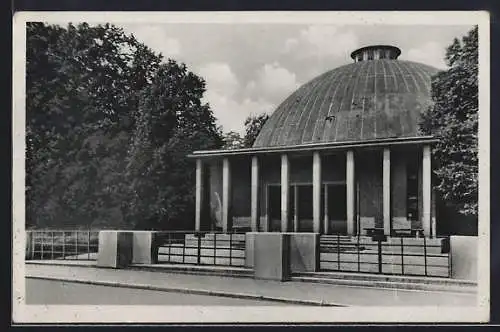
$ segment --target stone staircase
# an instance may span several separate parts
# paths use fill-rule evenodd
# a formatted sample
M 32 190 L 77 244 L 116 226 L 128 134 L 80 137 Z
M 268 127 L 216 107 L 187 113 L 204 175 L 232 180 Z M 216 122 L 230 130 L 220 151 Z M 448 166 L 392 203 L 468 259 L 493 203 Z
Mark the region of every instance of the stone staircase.
M 196 234 L 186 234 L 183 239 L 179 239 L 172 243 L 166 242 L 160 245 L 158 249 L 158 263 L 178 263 L 189 264 L 210 265 L 245 266 L 245 234 L 226 234 L 206 233 L 199 238 Z

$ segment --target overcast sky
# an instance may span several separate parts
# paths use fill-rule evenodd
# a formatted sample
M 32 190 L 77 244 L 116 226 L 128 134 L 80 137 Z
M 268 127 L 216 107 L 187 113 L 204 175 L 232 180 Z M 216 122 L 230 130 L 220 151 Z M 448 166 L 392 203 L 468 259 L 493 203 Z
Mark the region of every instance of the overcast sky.
M 400 59 L 416 61 L 440 68 L 445 68 L 444 59 L 445 48 L 452 42 L 454 37 L 460 38 L 473 27 L 469 25 L 457 26 L 443 26 L 333 25 L 265 24 L 234 24 L 214 23 L 164 24 L 146 25 L 142 24 L 115 24 L 124 28 L 127 33 L 133 33 L 137 39 L 167 57 L 186 64 L 190 70 L 204 78 L 207 83 L 207 91 L 204 98 L 210 104 L 219 123 L 226 132 L 231 130 L 244 133 L 244 119 L 250 114 L 271 113 L 283 99 L 301 85 L 318 75 L 330 69 L 353 62 L 349 56 L 354 49 L 371 44 L 389 44 L 399 47 L 402 51 Z

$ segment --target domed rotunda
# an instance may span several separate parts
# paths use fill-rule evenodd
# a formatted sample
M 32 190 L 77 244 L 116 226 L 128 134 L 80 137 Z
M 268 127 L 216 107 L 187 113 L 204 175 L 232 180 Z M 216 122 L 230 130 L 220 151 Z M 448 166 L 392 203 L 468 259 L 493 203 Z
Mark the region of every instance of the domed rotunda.
M 221 230 L 228 232 L 237 229 L 246 229 L 256 232 L 306 232 L 353 235 L 370 233 L 378 230 L 389 236 L 399 233 L 408 233 L 433 238 L 436 234 L 435 206 L 431 183 L 431 149 L 435 138 L 419 133 L 420 116 L 431 104 L 431 77 L 439 71 L 425 64 L 399 60 L 400 48 L 387 45 L 375 45 L 361 48 L 351 53 L 352 63 L 327 71 L 301 86 L 279 105 L 262 128 L 252 148 L 227 150 L 195 151 L 189 156 L 196 159 L 196 230 Z

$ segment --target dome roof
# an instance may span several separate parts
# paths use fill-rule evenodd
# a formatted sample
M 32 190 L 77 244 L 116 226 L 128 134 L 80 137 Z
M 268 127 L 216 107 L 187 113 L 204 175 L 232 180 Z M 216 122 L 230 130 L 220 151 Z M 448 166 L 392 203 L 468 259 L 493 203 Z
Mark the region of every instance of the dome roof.
M 329 71 L 313 79 L 299 88 L 281 103 L 266 122 L 252 147 L 287 146 L 314 143 L 371 140 L 381 138 L 408 137 L 418 136 L 418 125 L 420 114 L 431 105 L 430 89 L 431 76 L 438 72 L 438 69 L 420 63 L 396 60 L 400 53 L 399 49 L 392 46 L 381 45 L 370 47 L 364 47 L 355 51 L 351 55 L 355 62 Z

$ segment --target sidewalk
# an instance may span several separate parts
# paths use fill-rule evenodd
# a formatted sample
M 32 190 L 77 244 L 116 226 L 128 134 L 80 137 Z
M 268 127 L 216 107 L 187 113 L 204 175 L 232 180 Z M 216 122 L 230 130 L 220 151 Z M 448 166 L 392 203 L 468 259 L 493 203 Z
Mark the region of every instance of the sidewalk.
M 117 287 L 126 287 L 185 293 L 278 301 L 293 304 L 316 305 L 365 306 L 416 306 L 429 305 L 452 306 L 476 306 L 476 294 L 429 291 L 395 290 L 320 284 L 302 282 L 285 282 L 214 276 L 130 270 L 125 269 L 121 270 L 108 269 L 80 266 L 26 264 L 25 273 L 26 277 L 80 282 Z

